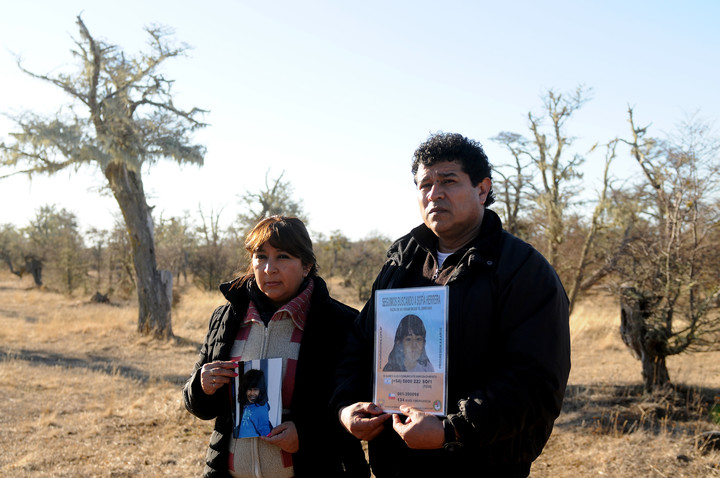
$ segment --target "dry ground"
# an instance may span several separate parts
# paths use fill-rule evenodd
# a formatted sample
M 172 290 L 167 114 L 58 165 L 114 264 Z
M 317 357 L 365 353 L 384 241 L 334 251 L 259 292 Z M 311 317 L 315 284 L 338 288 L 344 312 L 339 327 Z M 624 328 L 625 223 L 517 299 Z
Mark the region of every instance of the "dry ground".
M 0 415 L 0 476 L 107 477 L 152 476 L 199 477 L 212 424 L 193 418 L 183 408 L 180 390 L 193 365 L 211 310 L 223 301 L 217 294 L 203 293 L 191 287 L 181 289 L 181 298 L 173 313 L 173 328 L 178 339 L 171 343 L 160 343 L 140 337 L 135 333 L 136 311 L 132 303 L 90 304 L 85 297 L 70 298 L 32 288 L 30 282 L 0 272 L 0 394 L 3 406 Z M 617 335 L 617 305 L 607 298 L 596 298 L 581 305 L 572 318 L 573 344 L 573 368 L 564 409 L 544 454 L 534 464 L 532 477 L 704 477 L 720 476 L 720 452 L 699 450 L 694 439 L 699 432 L 720 429 L 710 418 L 710 409 L 720 402 L 720 353 L 673 357 L 669 362 L 671 377 L 678 385 L 675 391 L 649 396 L 641 394 L 639 364 L 627 352 Z M 342 292 L 336 285 L 334 293 L 342 298 Z

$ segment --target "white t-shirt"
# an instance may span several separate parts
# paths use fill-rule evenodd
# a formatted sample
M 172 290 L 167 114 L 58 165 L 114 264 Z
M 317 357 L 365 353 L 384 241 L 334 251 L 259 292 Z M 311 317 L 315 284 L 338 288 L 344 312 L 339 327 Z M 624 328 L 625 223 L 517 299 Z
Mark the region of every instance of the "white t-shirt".
M 443 253 L 439 251 L 437 251 L 438 268 L 439 270 L 442 266 L 444 262 L 452 253 Z

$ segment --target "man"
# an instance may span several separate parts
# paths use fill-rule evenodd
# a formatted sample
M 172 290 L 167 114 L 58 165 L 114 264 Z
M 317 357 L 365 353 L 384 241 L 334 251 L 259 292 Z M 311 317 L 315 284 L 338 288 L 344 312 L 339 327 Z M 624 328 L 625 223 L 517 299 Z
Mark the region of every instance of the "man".
M 561 407 L 570 367 L 570 352 L 567 296 L 554 270 L 534 248 L 503 230 L 500 218 L 487 208 L 494 200 L 489 162 L 480 144 L 457 134 L 434 134 L 415 151 L 412 169 L 423 223 L 389 248 L 387 260 L 375 281 L 372 297 L 358 316 L 339 373 L 332 404 L 345 428 L 358 439 L 368 440 L 371 466 L 376 477 L 445 477 L 449 476 L 528 477 L 531 463 L 543 451 Z M 374 329 L 375 323 L 374 298 L 375 290 L 443 285 L 449 286 L 448 365 L 448 417 L 439 417 L 402 405 L 403 415 L 389 415 L 370 402 L 372 398 Z

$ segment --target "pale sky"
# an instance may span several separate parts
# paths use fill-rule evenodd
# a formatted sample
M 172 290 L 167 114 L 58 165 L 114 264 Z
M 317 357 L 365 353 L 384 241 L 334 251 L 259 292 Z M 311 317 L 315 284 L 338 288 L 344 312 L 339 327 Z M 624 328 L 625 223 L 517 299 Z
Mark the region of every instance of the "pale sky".
M 720 1 L 665 1 L 386 1 L 196 1 L 4 0 L 0 17 L 0 112 L 36 111 L 53 114 L 69 98 L 19 72 L 13 54 L 21 55 L 27 68 L 38 73 L 55 72 L 72 63 L 70 52 L 77 34 L 75 18 L 80 13 L 91 34 L 135 54 L 148 40 L 142 26 L 155 23 L 173 27 L 176 39 L 193 47 L 188 56 L 166 63 L 166 76 L 175 80 L 176 105 L 207 109 L 208 126 L 195 137 L 208 148 L 204 167 L 179 167 L 170 160 L 143 171 L 148 203 L 165 217 L 222 209 L 221 224 L 228 226 L 238 213 L 239 194 L 262 187 L 268 167 L 273 178 L 284 171 L 308 214 L 310 231 L 327 234 L 336 229 L 357 240 L 377 231 L 395 239 L 420 222 L 410 170 L 412 152 L 432 131 L 458 132 L 482 142 L 493 164 L 510 160 L 506 153 L 489 139 L 504 130 L 527 134 L 527 112 L 540 112 L 540 96 L 550 88 L 564 93 L 582 84 L 593 89 L 592 98 L 569 123 L 569 133 L 579 138 L 577 153 L 594 143 L 628 133 L 626 107 L 633 105 L 638 124 L 652 123 L 651 134 L 660 135 L 693 112 L 715 121 L 720 110 Z M 77 214 L 83 230 L 91 226 L 110 229 L 118 208 L 113 198 L 97 194 L 104 181 L 100 171 L 88 169 L 29 179 L 23 176 L 0 180 L 0 222 L 25 226 L 41 205 L 54 204 Z M 592 191 L 603 157 L 597 152 L 586 157 L 587 191 Z M 620 162 L 614 175 L 625 178 L 635 173 L 630 161 Z M 7 141 L 13 125 L 0 117 L 0 141 Z

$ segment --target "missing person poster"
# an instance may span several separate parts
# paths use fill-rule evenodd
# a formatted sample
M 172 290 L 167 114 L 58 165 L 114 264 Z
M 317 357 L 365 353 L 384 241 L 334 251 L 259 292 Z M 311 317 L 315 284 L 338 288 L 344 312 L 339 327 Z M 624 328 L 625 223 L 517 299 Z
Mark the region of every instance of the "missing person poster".
M 272 359 L 263 359 L 240 362 L 235 370 L 238 374 L 233 383 L 232 393 L 233 438 L 241 438 L 267 436 L 273 428 L 281 423 L 282 411 L 281 385 L 282 379 L 282 359 L 277 357 Z
M 374 403 L 381 407 L 387 412 L 399 413 L 399 406 L 404 403 L 431 414 L 446 415 L 447 328 L 448 290 L 445 285 L 419 288 L 377 290 L 375 296 L 376 324 L 375 337 L 374 382 Z

